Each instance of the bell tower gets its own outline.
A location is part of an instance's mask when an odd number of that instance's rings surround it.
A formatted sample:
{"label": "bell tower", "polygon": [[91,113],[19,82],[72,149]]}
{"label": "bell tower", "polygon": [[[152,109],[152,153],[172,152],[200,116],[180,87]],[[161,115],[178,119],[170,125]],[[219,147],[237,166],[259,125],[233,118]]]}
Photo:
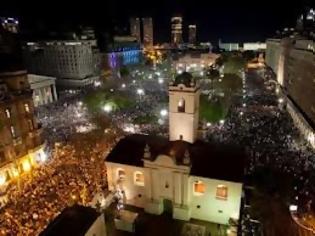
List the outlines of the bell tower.
{"label": "bell tower", "polygon": [[199,85],[190,73],[184,72],[176,77],[169,85],[169,136],[170,141],[179,140],[183,140],[192,143],[196,142],[197,136],[197,132],[199,120],[199,111],[200,89]]}

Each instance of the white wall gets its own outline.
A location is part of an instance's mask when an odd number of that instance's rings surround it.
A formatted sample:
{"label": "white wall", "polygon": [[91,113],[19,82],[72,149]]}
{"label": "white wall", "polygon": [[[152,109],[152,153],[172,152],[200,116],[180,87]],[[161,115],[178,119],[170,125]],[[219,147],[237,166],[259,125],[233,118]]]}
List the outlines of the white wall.
{"label": "white wall", "polygon": [[[140,207],[144,207],[145,195],[145,187],[146,183],[144,183],[144,186],[139,186],[134,183],[134,173],[137,171],[141,171],[144,175],[144,168],[134,166],[118,164],[109,162],[106,162],[107,172],[108,186],[110,191],[115,191],[117,185],[118,175],[118,173],[117,175],[119,169],[123,169],[124,170],[126,175],[125,179],[122,183],[121,186],[125,193],[125,196],[127,201],[126,203],[134,205]],[[141,197],[137,196],[141,193]]]}
{"label": "white wall", "polygon": [[[237,183],[220,180],[204,178],[194,176],[190,176],[189,181],[189,189],[191,212],[191,217],[197,219],[223,224],[228,224],[229,217],[239,218],[239,214],[241,203],[242,187],[242,183]],[[216,189],[218,185],[226,185],[228,188],[228,196],[227,200],[221,200],[216,198]],[[194,194],[193,187],[195,181],[202,181],[205,185],[205,192],[202,196],[197,196]],[[222,213],[218,213],[221,209]],[[200,205],[199,209],[196,207]]]}

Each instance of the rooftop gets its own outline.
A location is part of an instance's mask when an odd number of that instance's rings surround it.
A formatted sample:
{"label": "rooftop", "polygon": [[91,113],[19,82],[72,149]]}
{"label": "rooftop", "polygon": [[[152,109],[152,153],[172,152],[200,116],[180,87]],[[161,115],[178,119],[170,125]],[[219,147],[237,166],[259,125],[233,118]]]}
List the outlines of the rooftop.
{"label": "rooftop", "polygon": [[171,156],[178,165],[183,163],[184,154],[188,149],[192,165],[190,174],[196,176],[223,180],[235,182],[243,182],[245,154],[243,150],[239,147],[224,145],[220,145],[198,141],[193,144],[183,141],[169,141],[165,138],[154,136],[134,134],[126,137],[119,141],[118,143],[112,151],[107,157],[106,161],[111,162],[135,166],[143,167],[143,157],[145,145],[148,144],[150,148],[151,156],[151,160],[153,161],[161,154]]}
{"label": "rooftop", "polygon": [[85,234],[100,214],[93,208],[76,205],[65,208],[47,227],[43,232],[41,232],[40,236],[60,236],[64,235],[79,236],[84,236]]}

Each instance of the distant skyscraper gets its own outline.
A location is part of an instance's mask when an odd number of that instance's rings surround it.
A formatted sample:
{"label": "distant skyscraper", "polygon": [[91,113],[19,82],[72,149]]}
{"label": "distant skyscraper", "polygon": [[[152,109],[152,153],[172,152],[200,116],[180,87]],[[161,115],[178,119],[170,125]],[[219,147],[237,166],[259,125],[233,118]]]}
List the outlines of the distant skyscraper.
{"label": "distant skyscraper", "polygon": [[130,18],[130,30],[131,36],[135,37],[139,43],[140,42],[141,42],[140,24],[140,19],[138,18]]}
{"label": "distant skyscraper", "polygon": [[153,45],[153,25],[152,18],[144,18],[142,19],[143,23],[143,41],[144,47],[152,47]]}
{"label": "distant skyscraper", "polygon": [[188,26],[189,30],[189,43],[192,44],[196,44],[196,25],[190,25]]}
{"label": "distant skyscraper", "polygon": [[176,16],[171,18],[171,41],[173,44],[177,44],[182,43],[183,39],[182,41],[182,17]]}
{"label": "distant skyscraper", "polygon": [[8,17],[0,17],[0,21],[3,28],[4,29],[12,33],[18,33],[19,26],[19,22],[16,18]]}

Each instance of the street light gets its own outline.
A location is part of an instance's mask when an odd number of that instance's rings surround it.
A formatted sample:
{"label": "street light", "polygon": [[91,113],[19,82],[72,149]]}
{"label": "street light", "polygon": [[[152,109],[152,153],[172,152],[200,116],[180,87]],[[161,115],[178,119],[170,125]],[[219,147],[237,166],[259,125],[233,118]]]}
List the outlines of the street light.
{"label": "street light", "polygon": [[206,125],[208,127],[210,127],[212,124],[209,122],[207,122]]}
{"label": "street light", "polygon": [[221,125],[223,125],[225,121],[222,119],[219,121]]}
{"label": "street light", "polygon": [[163,109],[160,111],[160,115],[163,117],[167,116],[168,113],[166,109]]}
{"label": "street light", "polygon": [[108,113],[112,111],[112,106],[110,104],[106,104],[103,108],[104,111]]}
{"label": "street light", "polygon": [[244,102],[242,106],[245,107],[246,107],[246,104]]}
{"label": "street light", "polygon": [[124,88],[127,86],[123,83],[121,87]]}
{"label": "street light", "polygon": [[137,94],[141,96],[142,95],[144,95],[144,90],[140,88],[138,89],[137,90]]}

